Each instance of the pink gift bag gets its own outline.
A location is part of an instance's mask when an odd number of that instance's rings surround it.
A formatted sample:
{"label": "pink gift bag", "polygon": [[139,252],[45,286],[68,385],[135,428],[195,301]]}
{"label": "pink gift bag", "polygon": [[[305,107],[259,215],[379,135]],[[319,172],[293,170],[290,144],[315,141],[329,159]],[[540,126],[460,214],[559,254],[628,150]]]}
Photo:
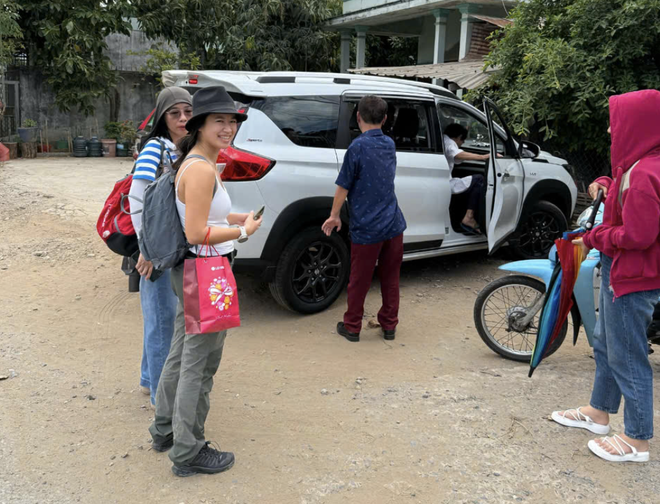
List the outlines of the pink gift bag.
{"label": "pink gift bag", "polygon": [[240,326],[240,317],[236,283],[229,260],[222,256],[211,256],[199,257],[185,260],[183,282],[185,330],[187,334],[200,334],[217,332]]}

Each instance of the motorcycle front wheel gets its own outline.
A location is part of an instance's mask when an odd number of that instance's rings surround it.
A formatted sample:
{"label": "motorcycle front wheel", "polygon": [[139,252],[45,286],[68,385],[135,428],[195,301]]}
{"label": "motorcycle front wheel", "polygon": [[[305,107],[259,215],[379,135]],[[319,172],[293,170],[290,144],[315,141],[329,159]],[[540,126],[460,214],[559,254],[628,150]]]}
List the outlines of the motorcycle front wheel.
{"label": "motorcycle front wheel", "polygon": [[[538,331],[541,310],[539,310],[527,325],[523,327],[518,323],[540,299],[545,294],[545,286],[542,282],[526,276],[512,275],[495,280],[482,290],[475,301],[474,312],[475,325],[481,338],[490,349],[505,358],[521,362],[529,362],[532,354]],[[562,327],[557,338],[548,350],[546,357],[553,354],[563,343],[568,329],[568,320]]]}

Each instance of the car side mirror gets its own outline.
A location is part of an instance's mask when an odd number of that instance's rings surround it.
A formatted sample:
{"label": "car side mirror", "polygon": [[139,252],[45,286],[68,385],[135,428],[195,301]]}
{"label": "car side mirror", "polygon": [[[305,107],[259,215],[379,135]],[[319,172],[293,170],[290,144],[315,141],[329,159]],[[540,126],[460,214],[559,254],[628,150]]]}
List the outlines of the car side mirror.
{"label": "car side mirror", "polygon": [[541,151],[540,147],[532,142],[524,141],[520,141],[519,146],[519,158],[530,158],[532,159],[538,157]]}

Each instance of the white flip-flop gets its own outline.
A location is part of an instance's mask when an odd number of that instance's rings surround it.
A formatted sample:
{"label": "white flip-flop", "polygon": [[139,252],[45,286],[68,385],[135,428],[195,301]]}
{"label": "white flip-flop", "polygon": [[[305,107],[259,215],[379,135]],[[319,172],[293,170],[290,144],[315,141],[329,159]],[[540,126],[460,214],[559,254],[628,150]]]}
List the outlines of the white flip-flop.
{"label": "white flip-flop", "polygon": [[[600,458],[610,462],[648,462],[649,458],[649,452],[638,452],[638,450],[624,440],[619,435],[615,435],[612,437],[604,437],[603,440],[611,445],[617,451],[618,455],[612,454],[600,446],[595,439],[588,442],[588,447],[593,453]],[[622,445],[628,446],[633,451],[630,453],[626,453]]]}
{"label": "white flip-flop", "polygon": [[[578,409],[565,410],[561,415],[559,411],[554,411],[551,416],[552,420],[562,425],[569,427],[586,429],[597,435],[607,435],[610,431],[610,426],[595,423],[591,418],[585,415]],[[567,418],[566,415],[570,413],[574,418]]]}

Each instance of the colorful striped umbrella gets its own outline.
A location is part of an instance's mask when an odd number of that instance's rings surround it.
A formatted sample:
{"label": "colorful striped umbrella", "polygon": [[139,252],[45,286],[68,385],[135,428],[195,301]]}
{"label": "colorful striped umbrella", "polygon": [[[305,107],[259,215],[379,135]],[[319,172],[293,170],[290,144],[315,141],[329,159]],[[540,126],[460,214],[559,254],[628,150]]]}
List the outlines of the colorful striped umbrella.
{"label": "colorful striped umbrella", "polygon": [[531,376],[555,341],[567,319],[574,302],[573,289],[578,277],[581,265],[586,256],[583,252],[583,248],[573,244],[572,241],[579,238],[585,234],[586,230],[590,230],[593,226],[596,215],[602,199],[601,191],[595,201],[592,214],[584,229],[564,233],[563,237],[555,241],[557,252],[557,262],[547,289],[545,300],[541,311],[539,328],[530,363],[529,378]]}

